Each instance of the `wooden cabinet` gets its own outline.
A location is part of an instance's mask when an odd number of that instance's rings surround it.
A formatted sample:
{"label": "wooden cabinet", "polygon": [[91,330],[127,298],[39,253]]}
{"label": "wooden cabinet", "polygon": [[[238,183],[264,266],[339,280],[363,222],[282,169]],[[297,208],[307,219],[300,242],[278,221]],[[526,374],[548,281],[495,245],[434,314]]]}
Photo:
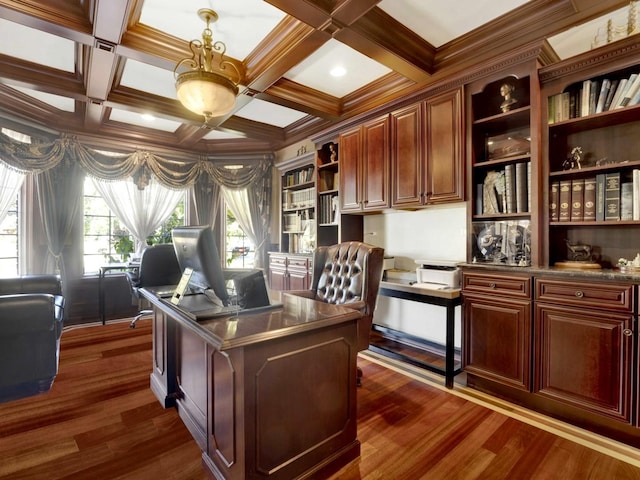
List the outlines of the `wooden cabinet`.
{"label": "wooden cabinet", "polygon": [[633,330],[633,314],[634,286],[625,284],[599,283],[538,279],[536,283],[535,342],[535,394],[626,423],[631,421]]}
{"label": "wooden cabinet", "polygon": [[462,201],[464,197],[464,182],[462,94],[460,88],[434,97],[391,113],[391,163],[392,195],[391,206],[397,208],[419,207],[423,205]]}
{"label": "wooden cabinet", "polygon": [[[592,259],[605,267],[615,266],[620,258],[633,259],[638,252],[636,239],[640,234],[640,207],[633,208],[633,189],[640,196],[640,129],[640,104],[623,107],[597,107],[602,85],[618,85],[640,71],[640,64],[633,39],[626,39],[597,49],[541,70],[542,96],[546,126],[543,130],[543,175],[547,184],[544,217],[548,230],[544,252],[544,263],[550,265],[572,259],[567,244],[585,244],[591,247]],[[564,100],[569,104],[580,101],[587,85],[597,106],[575,108],[559,109]],[[571,154],[578,147],[581,151],[580,165],[572,161]],[[606,183],[612,186],[607,195]],[[634,171],[637,178],[633,186]]]}
{"label": "wooden cabinet", "polygon": [[285,291],[286,290],[305,290],[309,288],[311,282],[312,270],[312,260],[310,256],[297,256],[271,252],[269,255],[269,288],[273,290]]}
{"label": "wooden cabinet", "polygon": [[531,385],[531,278],[523,275],[503,275],[496,273],[463,273],[463,315],[464,323],[463,358],[464,370],[469,374],[478,376],[521,390],[530,391]]}
{"label": "wooden cabinet", "polygon": [[390,207],[389,180],[389,115],[377,119],[345,132],[341,134],[339,139],[340,157],[340,188],[341,212],[356,212],[379,211]]}

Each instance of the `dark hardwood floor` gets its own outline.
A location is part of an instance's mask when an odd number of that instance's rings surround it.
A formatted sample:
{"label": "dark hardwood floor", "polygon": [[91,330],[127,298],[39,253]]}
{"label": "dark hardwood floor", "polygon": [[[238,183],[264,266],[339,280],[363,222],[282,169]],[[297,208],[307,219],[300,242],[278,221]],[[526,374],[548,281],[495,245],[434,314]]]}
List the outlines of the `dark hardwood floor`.
{"label": "dark hardwood floor", "polygon": [[[149,389],[151,358],[150,320],[141,320],[135,330],[129,329],[127,322],[70,329],[63,333],[59,374],[50,393],[0,405],[0,479],[86,479],[95,480],[118,479],[204,479],[199,450],[173,409],[163,410]],[[331,478],[344,480],[489,479],[640,479],[640,452],[602,440],[591,443],[588,435],[567,428],[576,440],[549,432],[554,424],[523,412],[520,420],[513,409],[493,404],[489,399],[475,398],[459,387],[453,392],[425,382],[419,375],[368,354],[358,360],[364,372],[363,385],[358,391],[358,435],[362,445],[361,457],[339,471]]]}

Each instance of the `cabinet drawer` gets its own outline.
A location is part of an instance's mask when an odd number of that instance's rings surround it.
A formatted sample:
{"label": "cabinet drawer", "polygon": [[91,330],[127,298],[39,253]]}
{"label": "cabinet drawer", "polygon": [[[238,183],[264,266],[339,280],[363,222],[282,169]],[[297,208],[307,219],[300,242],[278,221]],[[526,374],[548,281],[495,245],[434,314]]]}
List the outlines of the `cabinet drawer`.
{"label": "cabinet drawer", "polygon": [[288,260],[288,268],[291,269],[302,270],[306,270],[308,267],[309,260],[307,258],[303,258],[289,257]]}
{"label": "cabinet drawer", "polygon": [[270,268],[276,266],[281,268],[285,268],[287,264],[287,257],[285,256],[270,256],[269,264]]}
{"label": "cabinet drawer", "polygon": [[474,292],[492,295],[505,295],[514,298],[531,298],[531,276],[494,273],[473,273],[463,272],[463,292]]}
{"label": "cabinet drawer", "polygon": [[611,283],[575,281],[568,279],[543,279],[536,279],[536,301],[562,305],[582,306],[597,309],[624,312],[633,312],[633,285]]}

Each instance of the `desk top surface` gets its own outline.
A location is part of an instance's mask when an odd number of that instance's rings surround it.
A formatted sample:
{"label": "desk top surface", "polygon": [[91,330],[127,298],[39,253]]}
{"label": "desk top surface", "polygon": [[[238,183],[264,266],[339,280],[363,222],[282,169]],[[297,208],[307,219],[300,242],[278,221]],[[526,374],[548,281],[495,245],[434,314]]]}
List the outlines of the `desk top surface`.
{"label": "desk top surface", "polygon": [[169,302],[169,298],[160,298],[154,294],[153,289],[141,289],[142,294],[155,306],[185,327],[194,332],[220,350],[235,348],[302,332],[356,320],[361,317],[360,312],[346,307],[338,306],[284,293],[273,299],[282,306],[243,311],[238,314],[196,321],[190,318]]}

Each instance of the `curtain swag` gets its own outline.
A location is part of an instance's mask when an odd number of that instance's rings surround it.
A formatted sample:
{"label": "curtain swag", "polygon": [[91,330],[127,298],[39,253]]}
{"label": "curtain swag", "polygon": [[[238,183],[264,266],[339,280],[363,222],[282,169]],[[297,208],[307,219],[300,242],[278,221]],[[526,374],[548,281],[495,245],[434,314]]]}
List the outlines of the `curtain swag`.
{"label": "curtain swag", "polygon": [[[252,186],[270,172],[273,158],[269,155],[263,156],[260,160],[242,164],[242,168],[230,169],[226,167],[227,162],[201,157],[199,161],[191,162],[163,157],[141,149],[130,154],[115,155],[102,152],[85,146],[73,135],[63,134],[54,140],[27,144],[13,140],[5,135],[0,135],[0,158],[8,167],[23,173],[40,173],[55,167],[65,158],[77,163],[90,177],[105,181],[113,181],[131,178],[140,190],[149,184],[151,174],[160,183],[166,187],[174,189],[183,189],[194,184],[201,175],[207,175],[211,181],[231,189],[240,189]],[[238,160],[229,158],[229,163],[237,164]]]}

